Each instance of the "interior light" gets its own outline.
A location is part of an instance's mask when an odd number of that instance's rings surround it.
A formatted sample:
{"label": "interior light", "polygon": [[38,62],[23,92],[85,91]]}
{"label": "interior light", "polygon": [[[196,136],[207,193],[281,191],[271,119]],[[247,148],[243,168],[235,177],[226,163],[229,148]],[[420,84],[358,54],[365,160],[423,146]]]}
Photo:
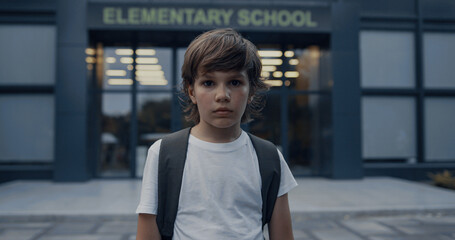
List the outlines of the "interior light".
{"label": "interior light", "polygon": [[298,59],[290,59],[289,62],[290,65],[298,65],[299,61]]}
{"label": "interior light", "polygon": [[285,57],[289,57],[289,58],[294,56],[294,52],[292,51],[287,51],[284,53]]}
{"label": "interior light", "polygon": [[281,78],[283,75],[284,74],[280,71],[277,71],[273,72],[273,77],[277,78]]}
{"label": "interior light", "polygon": [[126,71],[124,70],[106,70],[106,72],[105,72],[107,76],[126,76]]}
{"label": "interior light", "polygon": [[121,57],[120,60],[121,63],[126,64],[132,64],[133,62],[133,58],[129,57]]}
{"label": "interior light", "polygon": [[116,62],[116,58],[112,57],[107,57],[105,60],[106,62],[111,64]]}
{"label": "interior light", "polygon": [[162,80],[166,78],[163,76],[137,76],[136,79],[138,81],[151,81]]}
{"label": "interior light", "polygon": [[128,65],[127,68],[130,72],[131,71],[133,70],[133,65]]}
{"label": "interior light", "polygon": [[140,81],[139,83],[142,85],[160,85],[158,86],[168,85],[168,81],[165,79],[154,79],[152,80]]}
{"label": "interior light", "polygon": [[95,55],[95,49],[91,48],[86,48],[85,51],[86,54],[89,55]]}
{"label": "interior light", "polygon": [[162,70],[162,69],[161,65],[136,65],[136,69],[139,70]]}
{"label": "interior light", "polygon": [[137,49],[136,52],[137,55],[142,55],[151,56],[156,54],[156,51],[153,49]]}
{"label": "interior light", "polygon": [[266,78],[270,76],[270,72],[264,71],[261,72],[261,77],[262,77]]}
{"label": "interior light", "polygon": [[265,71],[271,72],[276,71],[277,67],[276,69],[276,66],[264,66],[263,65],[262,70]]}
{"label": "interior light", "polygon": [[320,52],[317,50],[313,50],[310,52],[310,56],[313,58],[320,58]]}
{"label": "interior light", "polygon": [[281,57],[283,55],[282,51],[272,50],[259,50],[258,53],[260,57]]}
{"label": "interior light", "polygon": [[93,57],[86,57],[86,63],[92,63],[92,64],[96,62],[96,59]]}
{"label": "interior light", "polygon": [[157,77],[164,76],[164,72],[160,70],[161,71],[144,71],[140,70],[142,71],[136,71],[136,75],[139,76],[153,76]]}
{"label": "interior light", "polygon": [[108,79],[108,84],[111,85],[132,85],[133,83],[132,79]]}
{"label": "interior light", "polygon": [[141,64],[157,64],[158,62],[158,58],[148,58],[140,57],[136,59],[136,63]]}
{"label": "interior light", "polygon": [[283,86],[281,85],[284,83],[280,80],[265,80],[264,82],[270,86],[275,87]]}
{"label": "interior light", "polygon": [[116,49],[115,52],[116,55],[133,55],[133,50],[131,49]]}
{"label": "interior light", "polygon": [[261,59],[262,64],[265,65],[282,65],[282,63],[283,63],[281,59]]}
{"label": "interior light", "polygon": [[289,71],[285,72],[285,77],[288,78],[295,78],[299,77],[299,72],[297,71]]}
{"label": "interior light", "polygon": [[289,80],[286,80],[285,82],[285,86],[289,87],[291,83]]}

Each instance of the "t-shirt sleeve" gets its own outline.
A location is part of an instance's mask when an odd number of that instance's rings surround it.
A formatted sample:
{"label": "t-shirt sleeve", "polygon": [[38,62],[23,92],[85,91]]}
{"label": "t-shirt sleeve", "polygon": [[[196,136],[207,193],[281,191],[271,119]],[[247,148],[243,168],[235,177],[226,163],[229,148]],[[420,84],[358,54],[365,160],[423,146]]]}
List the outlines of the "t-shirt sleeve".
{"label": "t-shirt sleeve", "polygon": [[298,185],[289,168],[283,156],[279,150],[277,149],[280,159],[281,173],[280,186],[277,197],[279,197],[287,193]]}
{"label": "t-shirt sleeve", "polygon": [[136,214],[142,213],[153,214],[157,215],[158,199],[158,172],[159,152],[161,141],[162,140],[158,140],[149,148],[143,174],[141,193],[140,202],[136,210]]}

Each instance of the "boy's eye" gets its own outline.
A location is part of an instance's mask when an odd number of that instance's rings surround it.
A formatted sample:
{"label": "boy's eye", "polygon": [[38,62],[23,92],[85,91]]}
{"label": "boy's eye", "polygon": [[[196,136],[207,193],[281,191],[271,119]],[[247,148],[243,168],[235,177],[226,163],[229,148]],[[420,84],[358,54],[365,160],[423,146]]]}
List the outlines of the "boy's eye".
{"label": "boy's eye", "polygon": [[241,83],[241,81],[237,80],[232,80],[231,83],[233,86],[239,86]]}
{"label": "boy's eye", "polygon": [[203,86],[210,87],[208,86],[213,86],[213,81],[205,81],[201,84],[203,84]]}

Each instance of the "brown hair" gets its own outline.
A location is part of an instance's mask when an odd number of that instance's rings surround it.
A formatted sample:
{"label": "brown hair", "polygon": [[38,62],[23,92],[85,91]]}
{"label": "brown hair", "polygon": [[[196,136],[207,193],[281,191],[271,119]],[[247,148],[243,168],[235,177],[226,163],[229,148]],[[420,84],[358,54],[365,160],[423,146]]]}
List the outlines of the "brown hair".
{"label": "brown hair", "polygon": [[229,27],[225,29],[215,29],[204,33],[195,38],[188,47],[184,57],[184,62],[182,68],[183,85],[182,90],[184,97],[182,101],[184,105],[184,112],[187,113],[186,120],[194,122],[195,124],[199,123],[200,118],[197,105],[193,103],[189,97],[189,87],[193,85],[198,73],[206,73],[216,71],[246,71],[249,80],[250,88],[249,96],[250,100],[247,105],[240,122],[244,123],[251,121],[253,116],[255,117],[259,116],[264,104],[261,95],[256,93],[267,91],[268,87],[263,81],[261,77],[262,65],[255,46],[248,40],[244,38],[237,32]]}

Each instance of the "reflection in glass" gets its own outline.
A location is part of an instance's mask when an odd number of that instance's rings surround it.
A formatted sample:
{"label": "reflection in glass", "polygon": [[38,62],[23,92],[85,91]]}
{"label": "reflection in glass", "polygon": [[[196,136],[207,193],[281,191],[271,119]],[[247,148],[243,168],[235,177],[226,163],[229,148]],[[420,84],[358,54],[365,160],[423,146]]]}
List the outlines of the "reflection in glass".
{"label": "reflection in glass", "polygon": [[251,133],[257,136],[270,141],[276,145],[282,150],[280,146],[281,142],[281,128],[280,130],[281,118],[280,95],[273,94],[269,94],[266,98],[266,104],[262,112],[262,117],[253,121],[249,125],[249,129]]}
{"label": "reflection in glass", "polygon": [[326,76],[330,75],[330,57],[329,52],[321,49],[317,46],[313,45],[303,49],[295,49],[289,50],[285,53],[288,53],[285,61],[288,65],[288,69],[283,73],[286,78],[285,85],[296,90],[305,90],[309,91],[314,90],[322,90],[331,88],[330,78]]}
{"label": "reflection in glass", "polygon": [[136,78],[138,85],[138,89],[171,89],[172,83],[172,48],[156,47],[141,47],[136,50],[137,57],[136,62]]}
{"label": "reflection in glass", "polygon": [[[103,51],[103,58],[98,60],[102,61],[104,70],[102,74],[102,88],[106,90],[126,90],[131,89],[131,85],[133,84],[133,79],[132,72],[133,68],[132,49],[123,47],[124,48],[112,47],[104,47],[102,53]],[[86,58],[92,58],[91,56]]]}
{"label": "reflection in glass", "polygon": [[425,155],[426,161],[455,161],[455,129],[453,125],[455,121],[455,98],[429,98],[425,100]]}
{"label": "reflection in glass", "polygon": [[415,56],[414,33],[410,32],[384,31],[361,31],[360,36],[361,82],[363,87],[404,88],[411,88],[415,86]]}
{"label": "reflection in glass", "polygon": [[177,51],[177,57],[176,61],[177,63],[177,73],[176,77],[177,81],[176,80],[177,85],[177,89],[180,91],[182,86],[181,84],[183,79],[182,78],[182,68],[181,70],[184,60],[184,55],[186,51],[186,48],[178,48]]}
{"label": "reflection in glass", "polygon": [[5,95],[0,95],[0,162],[52,162],[54,158],[54,115],[55,111],[54,104],[54,97],[51,95],[39,94],[27,95],[23,94],[15,95]]}
{"label": "reflection in glass", "polygon": [[424,85],[428,88],[448,88],[455,89],[455,80],[454,82],[455,70],[454,66],[455,58],[455,33],[425,33],[423,41],[424,45]]}
{"label": "reflection in glass", "polygon": [[56,51],[57,47],[56,40],[56,25],[43,25],[33,24],[29,25],[11,24],[0,24],[0,85],[25,85],[29,84],[36,85],[53,85],[55,82]]}
{"label": "reflection in glass", "polygon": [[331,155],[331,108],[330,97],[316,94],[310,95],[298,95],[289,97],[289,126],[288,130],[289,146],[289,154],[288,161],[291,169],[294,174],[303,175],[326,175],[327,173],[323,171],[328,169],[326,165],[330,161]]}
{"label": "reflection in glass", "polygon": [[171,132],[171,113],[172,93],[139,93],[137,96],[137,100],[138,108],[137,106],[138,132],[138,138],[136,150],[136,176],[142,176],[146,158],[147,150],[156,140],[160,139],[167,134]]}
{"label": "reflection in glass", "polygon": [[130,133],[131,95],[128,93],[102,93],[102,115],[101,119],[102,123],[101,146],[101,157],[99,167],[100,176],[109,177],[113,176],[117,177],[120,176],[124,177],[129,176],[130,160]]}
{"label": "reflection in glass", "polygon": [[416,147],[415,143],[416,135],[415,102],[413,98],[407,97],[362,97],[362,135],[363,157],[368,160],[381,159],[386,159],[390,161],[402,161],[412,163],[416,163]]}
{"label": "reflection in glass", "polygon": [[261,62],[263,67],[261,75],[265,80],[266,85],[267,84],[272,88],[277,88],[282,86],[283,84],[281,77],[282,77],[282,72],[283,59],[282,61],[283,52],[276,48],[277,47],[258,46],[258,53],[261,59]]}
{"label": "reflection in glass", "polygon": [[331,88],[330,70],[330,55],[328,51],[319,48],[318,46],[313,45],[300,49],[288,49],[284,51],[281,51],[276,48],[265,47],[259,48],[258,53],[262,61],[263,67],[261,75],[266,79],[265,82],[272,88],[278,88],[283,86],[292,88],[296,90],[322,90]]}

